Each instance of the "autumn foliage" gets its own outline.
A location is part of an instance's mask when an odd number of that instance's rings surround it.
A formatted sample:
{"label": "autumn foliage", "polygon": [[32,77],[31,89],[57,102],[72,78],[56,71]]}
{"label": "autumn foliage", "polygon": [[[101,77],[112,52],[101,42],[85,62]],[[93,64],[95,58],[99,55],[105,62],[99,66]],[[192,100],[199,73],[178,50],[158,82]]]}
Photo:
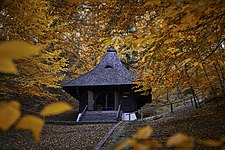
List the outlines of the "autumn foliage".
{"label": "autumn foliage", "polygon": [[[61,84],[90,70],[97,64],[105,52],[106,47],[110,45],[114,45],[124,64],[132,71],[136,71],[139,77],[135,82],[139,87],[141,91],[147,91],[152,90],[153,99],[165,99],[166,95],[168,100],[173,100],[181,97],[186,90],[191,89],[203,98],[221,96],[225,96],[225,55],[224,51],[225,47],[225,4],[224,0],[116,0],[109,1],[101,0],[92,0],[88,1],[80,0],[2,0],[0,7],[0,94],[1,101],[0,120],[7,120],[4,124],[0,124],[1,129],[5,131],[17,123],[16,127],[22,129],[29,129],[34,132],[35,138],[38,142],[40,131],[44,121],[40,117],[42,114],[56,114],[72,108],[66,105],[62,111],[58,104],[52,107],[56,107],[59,112],[55,112],[50,108],[44,109],[38,120],[30,116],[23,116],[21,119],[20,103],[11,100],[19,97],[22,102],[26,99],[37,99],[44,105],[51,100],[57,100],[62,96],[53,91],[61,90]],[[39,124],[38,128],[29,125],[23,122],[34,120]],[[12,114],[12,118],[4,118],[5,113]],[[136,142],[129,140],[128,143]]]}
{"label": "autumn foliage", "polygon": [[[203,96],[224,94],[224,13],[224,3],[222,0],[210,1],[184,1],[166,0],[132,1],[107,1],[97,0],[88,2],[71,0],[63,2],[53,1],[22,1],[18,0],[11,5],[11,1],[5,1],[1,7],[1,23],[3,26],[1,29],[1,40],[8,40],[20,39],[27,40],[43,47],[41,52],[31,58],[26,58],[15,60],[21,76],[9,77],[1,74],[1,93],[7,98],[16,90],[19,95],[30,96],[41,98],[47,97],[54,99],[59,95],[50,93],[48,88],[59,88],[63,78],[67,79],[76,77],[90,70],[97,64],[104,53],[105,47],[109,45],[115,46],[122,60],[129,69],[137,72],[140,78],[136,83],[145,91],[151,88],[154,98],[163,98],[167,92],[173,95],[181,93],[190,88],[192,88]],[[13,87],[4,82],[10,79],[12,83],[18,85]]]}
{"label": "autumn foliage", "polygon": [[[55,115],[68,111],[72,109],[72,106],[64,102],[58,102],[52,103],[44,107],[42,111],[40,112],[40,116],[28,115],[22,115],[21,108],[21,104],[17,101],[11,101],[7,102],[0,102],[0,128],[2,131],[6,131],[15,126],[16,129],[22,129],[29,130],[33,133],[35,142],[39,142],[40,141],[40,137],[42,129],[45,123],[45,121],[41,116],[46,117],[44,116]],[[12,74],[18,73],[15,65],[13,62],[13,58],[25,57],[38,52],[41,48],[37,46],[34,46],[25,42],[19,41],[9,41],[7,42],[2,43],[4,44],[0,44],[1,62],[0,72],[7,73],[14,73]]]}
{"label": "autumn foliage", "polygon": [[111,42],[115,45],[120,45],[121,48],[129,47],[128,53],[139,53],[136,57],[138,67],[137,71],[140,77],[136,82],[145,91],[150,88],[152,88],[152,94],[155,99],[159,98],[164,99],[166,94],[175,95],[183,92],[188,89],[192,88],[196,93],[200,93],[202,98],[211,95],[224,95],[224,14],[225,6],[223,1],[218,0],[214,1],[163,1],[157,0],[153,1],[149,0],[141,8],[146,9],[146,13],[142,15],[140,21],[137,21],[134,27],[135,32],[117,36],[112,38]]}

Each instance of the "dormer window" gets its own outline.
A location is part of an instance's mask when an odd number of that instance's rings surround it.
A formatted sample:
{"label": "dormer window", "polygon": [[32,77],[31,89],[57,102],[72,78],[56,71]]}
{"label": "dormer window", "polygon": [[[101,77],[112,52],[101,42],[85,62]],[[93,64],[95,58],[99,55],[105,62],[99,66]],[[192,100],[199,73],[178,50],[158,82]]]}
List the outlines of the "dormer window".
{"label": "dormer window", "polygon": [[105,68],[114,68],[110,65],[106,65]]}

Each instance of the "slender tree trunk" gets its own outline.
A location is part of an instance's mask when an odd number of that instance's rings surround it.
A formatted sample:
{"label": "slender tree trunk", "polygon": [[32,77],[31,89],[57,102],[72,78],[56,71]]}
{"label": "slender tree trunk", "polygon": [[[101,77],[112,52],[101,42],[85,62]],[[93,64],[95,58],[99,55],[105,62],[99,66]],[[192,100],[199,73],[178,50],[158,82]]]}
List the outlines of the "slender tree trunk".
{"label": "slender tree trunk", "polygon": [[225,95],[223,85],[222,80],[219,74],[219,72],[216,66],[216,64],[214,64],[214,67],[216,71],[220,85],[221,89],[221,91],[223,94],[224,95]]}
{"label": "slender tree trunk", "polygon": [[[208,82],[213,93],[214,96],[215,94],[215,92],[211,82],[207,73],[206,70],[205,66],[202,64],[203,70]],[[200,54],[198,49],[197,52],[197,53],[201,63],[202,61],[203,63],[203,59],[202,59]]]}
{"label": "slender tree trunk", "polygon": [[214,66],[216,70],[220,83],[221,89],[222,94],[225,95],[225,91],[224,86],[225,77],[223,72],[223,68],[221,68],[219,63],[218,60],[217,56],[214,54],[214,56],[216,60],[218,67],[217,69],[216,64],[214,64]]}
{"label": "slender tree trunk", "polygon": [[192,87],[190,88],[192,93],[195,105],[196,109],[198,108],[197,98],[195,92],[193,88]]}

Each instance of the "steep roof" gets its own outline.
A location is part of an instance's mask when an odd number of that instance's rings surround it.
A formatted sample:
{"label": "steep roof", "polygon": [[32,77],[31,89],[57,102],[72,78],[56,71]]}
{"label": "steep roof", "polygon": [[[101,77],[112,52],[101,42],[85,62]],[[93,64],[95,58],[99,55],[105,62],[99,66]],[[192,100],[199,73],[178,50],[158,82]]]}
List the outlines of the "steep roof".
{"label": "steep roof", "polygon": [[131,81],[138,77],[137,76],[124,67],[124,66],[121,62],[116,52],[116,50],[112,47],[110,47],[106,54],[104,56],[99,64],[94,69],[79,77],[71,81],[64,85],[62,86],[65,87],[69,87],[76,86],[74,87],[83,86],[92,86],[111,85],[129,85],[133,84]]}

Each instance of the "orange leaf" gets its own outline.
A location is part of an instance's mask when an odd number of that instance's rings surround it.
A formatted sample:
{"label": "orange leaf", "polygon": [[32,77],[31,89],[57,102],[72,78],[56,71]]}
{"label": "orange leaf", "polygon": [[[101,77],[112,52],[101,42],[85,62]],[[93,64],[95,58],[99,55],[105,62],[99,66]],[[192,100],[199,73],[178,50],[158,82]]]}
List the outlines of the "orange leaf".
{"label": "orange leaf", "polygon": [[44,125],[44,120],[38,117],[31,115],[27,115],[21,118],[16,126],[17,129],[23,129],[32,131],[32,132],[34,136],[35,141],[38,142],[40,141],[40,134],[42,129]]}
{"label": "orange leaf", "polygon": [[3,57],[11,58],[15,58],[27,56],[34,54],[40,51],[41,47],[39,46],[33,45],[23,41],[7,41],[0,44],[0,57],[3,58],[1,57],[5,58]]}
{"label": "orange leaf", "polygon": [[158,140],[145,140],[142,144],[148,145],[149,148],[160,148],[162,146]]}
{"label": "orange leaf", "polygon": [[41,112],[40,114],[44,116],[53,115],[57,115],[63,113],[67,111],[72,110],[72,106],[64,102],[54,102],[56,103],[52,103],[44,107],[44,108]]}
{"label": "orange leaf", "polygon": [[138,130],[133,136],[133,138],[138,139],[145,139],[149,138],[149,137],[152,133],[153,130],[151,126],[149,125],[144,128]]}
{"label": "orange leaf", "polygon": [[4,131],[8,130],[19,118],[21,114],[20,109],[20,103],[16,101],[13,101],[9,102],[4,102],[0,103],[0,129],[2,129]]}
{"label": "orange leaf", "polygon": [[169,147],[174,147],[186,149],[191,149],[193,147],[192,143],[190,139],[187,135],[183,134],[177,134],[175,135],[174,135],[168,138],[166,145]]}
{"label": "orange leaf", "polygon": [[150,29],[151,34],[152,33],[156,33],[156,29],[157,28],[153,27],[151,28]]}
{"label": "orange leaf", "polygon": [[17,69],[15,64],[14,64],[12,59],[11,58],[3,57],[4,58],[0,58],[0,72],[6,73],[10,73],[15,74],[17,73]]}
{"label": "orange leaf", "polygon": [[205,145],[209,147],[220,147],[222,144],[222,142],[213,140],[202,140],[200,141],[199,142],[199,143]]}
{"label": "orange leaf", "polygon": [[136,140],[129,138],[126,139],[121,143],[117,145],[116,146],[114,149],[115,150],[121,150],[125,148],[130,147],[135,144],[136,144]]}

